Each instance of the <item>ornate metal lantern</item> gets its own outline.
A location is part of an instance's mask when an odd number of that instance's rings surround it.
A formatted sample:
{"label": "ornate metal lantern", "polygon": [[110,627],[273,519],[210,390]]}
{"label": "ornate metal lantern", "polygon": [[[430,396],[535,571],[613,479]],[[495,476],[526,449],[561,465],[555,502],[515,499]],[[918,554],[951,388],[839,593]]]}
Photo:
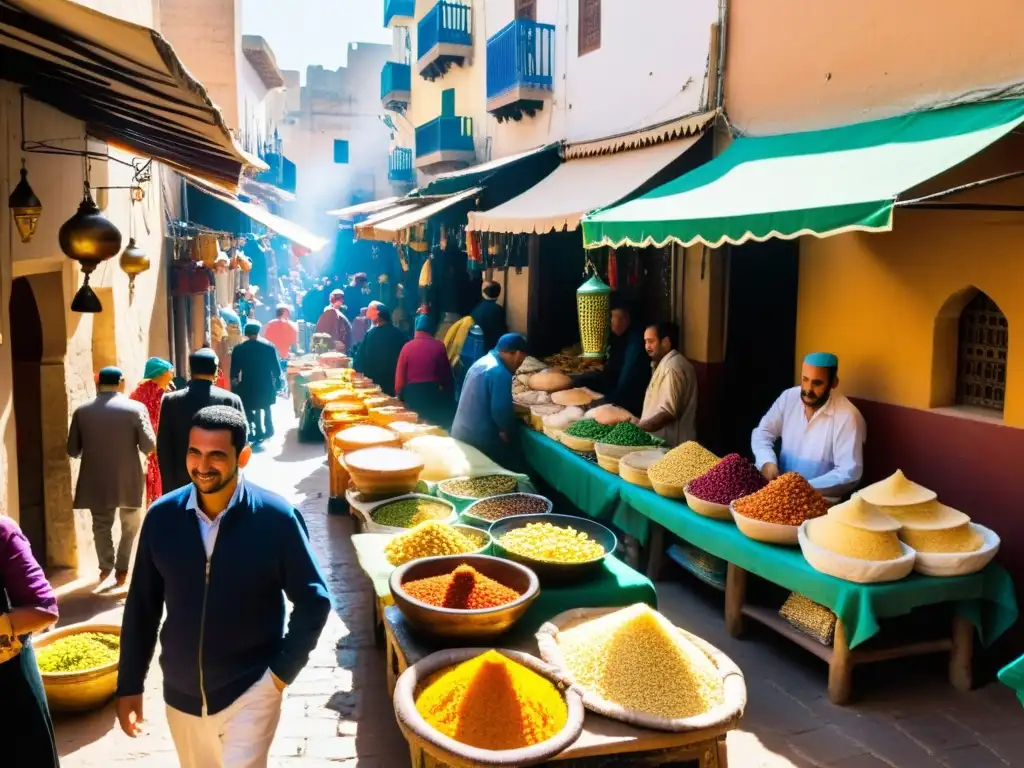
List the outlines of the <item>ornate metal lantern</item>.
{"label": "ornate metal lantern", "polygon": [[606,350],[609,326],[609,312],[611,288],[595,274],[577,289],[577,310],[584,358],[603,358]]}
{"label": "ornate metal lantern", "polygon": [[150,260],[143,250],[136,245],[135,238],[131,237],[127,246],[121,255],[119,262],[120,269],[127,274],[129,279],[129,304],[134,300],[134,283],[136,276],[148,270],[150,266]]}
{"label": "ornate metal lantern", "polygon": [[26,168],[23,160],[20,172],[21,178],[9,197],[8,204],[22,243],[29,243],[36,230],[42,211],[42,204],[33,191],[28,181]]}
{"label": "ornate metal lantern", "polygon": [[80,263],[84,276],[83,284],[72,301],[71,308],[74,312],[95,313],[102,311],[102,306],[98,298],[89,285],[90,275],[99,264],[117,254],[121,249],[122,235],[115,225],[102,215],[92,198],[88,184],[86,184],[83,199],[77,212],[60,227],[58,238],[61,250],[70,258]]}

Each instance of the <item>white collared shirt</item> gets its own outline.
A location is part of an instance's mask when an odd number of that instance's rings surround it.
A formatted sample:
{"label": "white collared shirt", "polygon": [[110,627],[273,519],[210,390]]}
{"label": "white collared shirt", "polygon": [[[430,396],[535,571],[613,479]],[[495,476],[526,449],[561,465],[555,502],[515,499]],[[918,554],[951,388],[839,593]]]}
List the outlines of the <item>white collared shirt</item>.
{"label": "white collared shirt", "polygon": [[697,385],[695,368],[682,354],[673,349],[656,365],[652,364],[652,376],[645,395],[641,421],[646,421],[663,412],[671,415],[673,421],[653,434],[663,439],[670,448],[696,438]]}
{"label": "white collared shirt", "polygon": [[221,522],[227,513],[241,498],[244,491],[244,482],[240,471],[239,473],[237,485],[226,507],[215,518],[211,519],[203,512],[199,505],[196,486],[192,485],[190,494],[186,504],[187,509],[193,511],[196,515],[208,562],[212,555]]}
{"label": "white collared shirt", "polygon": [[[833,390],[827,403],[807,418],[799,385],[784,391],[771,407],[752,434],[751,443],[756,465],[759,470],[767,463],[776,463],[781,473],[796,471],[824,496],[841,497],[855,489],[863,474],[863,445],[866,438],[866,425],[858,409],[843,395]],[[773,443],[781,438],[781,454],[777,459]]]}

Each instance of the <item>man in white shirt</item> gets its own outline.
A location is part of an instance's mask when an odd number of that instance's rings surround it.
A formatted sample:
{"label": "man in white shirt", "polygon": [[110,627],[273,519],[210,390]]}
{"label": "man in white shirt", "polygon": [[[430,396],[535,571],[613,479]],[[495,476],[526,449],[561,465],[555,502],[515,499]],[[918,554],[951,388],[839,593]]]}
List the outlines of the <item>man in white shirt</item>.
{"label": "man in white shirt", "polygon": [[661,322],[647,327],[644,332],[644,342],[645,350],[652,360],[652,376],[645,395],[642,413],[638,426],[648,432],[664,439],[669,448],[696,439],[697,384],[695,367],[675,349],[679,331],[673,323]]}
{"label": "man in white shirt", "polygon": [[[795,470],[825,497],[842,498],[855,489],[863,474],[863,445],[866,438],[866,425],[858,409],[843,395],[835,390],[838,385],[838,358],[832,353],[811,353],[804,360],[800,385],[786,390],[775,402],[752,433],[751,443],[756,466],[769,481],[783,473]],[[775,443],[781,439],[780,456],[776,456]]]}

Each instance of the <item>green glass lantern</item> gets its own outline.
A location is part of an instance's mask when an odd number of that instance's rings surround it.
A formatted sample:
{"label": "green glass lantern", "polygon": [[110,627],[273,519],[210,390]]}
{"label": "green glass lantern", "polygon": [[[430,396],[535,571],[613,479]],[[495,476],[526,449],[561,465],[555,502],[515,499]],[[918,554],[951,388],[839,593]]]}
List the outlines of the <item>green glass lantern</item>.
{"label": "green glass lantern", "polygon": [[577,305],[579,325],[584,358],[604,358],[608,340],[610,297],[612,289],[595,274],[577,289]]}

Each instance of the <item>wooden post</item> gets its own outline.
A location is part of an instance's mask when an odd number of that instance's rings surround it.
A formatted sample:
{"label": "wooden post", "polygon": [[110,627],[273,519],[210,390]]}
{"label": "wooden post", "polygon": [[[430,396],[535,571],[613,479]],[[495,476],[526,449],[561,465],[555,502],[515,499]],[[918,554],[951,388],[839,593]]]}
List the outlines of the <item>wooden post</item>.
{"label": "wooden post", "polygon": [[970,621],[960,616],[954,616],[952,631],[952,645],[949,662],[949,680],[955,689],[962,692],[970,691],[973,686],[973,670],[972,666],[973,654],[974,627]]}
{"label": "wooden post", "polygon": [[663,564],[665,547],[665,529],[657,523],[650,522],[650,534],[648,548],[648,554],[647,577],[653,582],[658,581]]}
{"label": "wooden post", "polygon": [[725,610],[725,623],[727,632],[733,637],[741,637],[744,627],[744,618],[742,612],[746,592],[747,580],[747,571],[730,562],[727,566]]}
{"label": "wooden post", "polygon": [[849,700],[852,689],[852,681],[853,661],[848,643],[844,624],[841,619],[837,619],[834,636],[832,654],[829,664],[828,687],[828,696],[831,703],[838,705],[845,705]]}

